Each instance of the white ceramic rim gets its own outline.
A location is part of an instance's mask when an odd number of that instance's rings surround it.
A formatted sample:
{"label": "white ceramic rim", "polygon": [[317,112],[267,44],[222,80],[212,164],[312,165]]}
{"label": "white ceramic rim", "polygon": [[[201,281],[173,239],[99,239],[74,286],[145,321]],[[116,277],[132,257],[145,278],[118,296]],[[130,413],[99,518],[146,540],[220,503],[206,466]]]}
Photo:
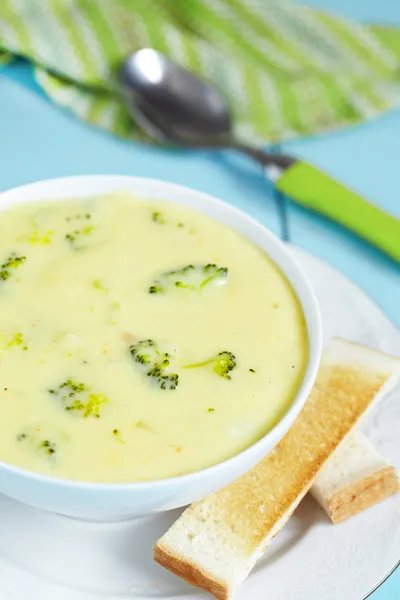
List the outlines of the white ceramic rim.
{"label": "white ceramic rim", "polygon": [[[0,468],[27,478],[63,488],[77,488],[81,490],[120,491],[137,489],[155,491],[159,488],[184,483],[189,486],[193,482],[210,474],[214,476],[241,457],[250,454],[265,444],[266,440],[280,429],[282,437],[301,410],[311,390],[318,371],[322,350],[322,321],[318,303],[313,290],[297,261],[287,249],[284,243],[264,225],[248,214],[227,202],[195,189],[158,179],[121,175],[105,175],[84,175],[50,179],[26,184],[0,193],[0,212],[12,205],[44,200],[57,200],[63,198],[75,198],[128,190],[146,198],[164,200],[163,191],[167,189],[176,196],[196,196],[199,202],[219,206],[224,213],[258,231],[275,246],[283,262],[297,272],[298,282],[294,283],[287,273],[285,267],[278,265],[291,284],[301,304],[307,327],[309,346],[309,355],[308,364],[300,387],[294,400],[284,415],[270,431],[256,442],[241,452],[226,460],[210,467],[191,473],[170,478],[146,481],[114,483],[102,483],[77,481],[40,474],[0,461]],[[236,227],[225,223],[258,246],[260,245]],[[74,184],[81,189],[79,193],[68,191]],[[197,207],[193,209],[208,215],[208,211]],[[226,222],[212,214],[212,218],[223,223]],[[147,192],[140,191],[140,187],[145,187]],[[175,199],[174,202],[186,204]]]}

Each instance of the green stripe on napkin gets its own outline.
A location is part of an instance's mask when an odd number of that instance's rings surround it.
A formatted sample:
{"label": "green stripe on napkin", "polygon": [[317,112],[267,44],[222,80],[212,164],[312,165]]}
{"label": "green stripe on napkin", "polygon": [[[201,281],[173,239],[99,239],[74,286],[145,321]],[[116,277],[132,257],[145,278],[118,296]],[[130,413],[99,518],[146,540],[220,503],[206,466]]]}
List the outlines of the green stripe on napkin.
{"label": "green stripe on napkin", "polygon": [[277,141],[299,135],[305,135],[353,124],[399,105],[400,93],[400,31],[389,28],[361,25],[285,0],[0,0],[0,52],[0,64],[9,60],[11,55],[21,55],[33,61],[38,83],[55,102],[69,109],[82,119],[118,135],[142,140],[148,138],[132,121],[119,98],[117,80],[118,67],[129,53],[148,46],[158,49],[182,65],[215,83],[228,98],[235,117],[236,135],[253,142]]}

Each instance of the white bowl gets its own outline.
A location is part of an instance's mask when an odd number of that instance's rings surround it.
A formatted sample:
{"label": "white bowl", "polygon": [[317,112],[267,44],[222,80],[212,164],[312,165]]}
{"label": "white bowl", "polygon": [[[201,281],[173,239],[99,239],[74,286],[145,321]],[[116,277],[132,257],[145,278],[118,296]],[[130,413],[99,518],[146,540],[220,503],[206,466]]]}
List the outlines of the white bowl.
{"label": "white bowl", "polygon": [[304,404],[316,377],[321,351],[322,329],[318,306],[311,287],[285,245],[261,224],[245,213],[213,197],[194,190],[158,180],[125,176],[103,175],[63,178],[44,181],[17,188],[0,194],[0,210],[14,204],[38,200],[88,196],[120,190],[128,190],[147,198],[173,201],[192,207],[224,223],[242,234],[265,251],[280,268],[292,285],[301,303],[307,325],[309,340],[309,358],[303,382],[290,408],[277,425],[260,440],[239,454],[210,468],[175,478],[147,482],[115,484],[100,484],[69,481],[37,474],[0,462],[0,492],[27,504],[49,511],[77,518],[100,521],[112,521],[147,515],[157,511],[164,511],[186,505],[226,485],[250,469],[273,449],[293,423]]}

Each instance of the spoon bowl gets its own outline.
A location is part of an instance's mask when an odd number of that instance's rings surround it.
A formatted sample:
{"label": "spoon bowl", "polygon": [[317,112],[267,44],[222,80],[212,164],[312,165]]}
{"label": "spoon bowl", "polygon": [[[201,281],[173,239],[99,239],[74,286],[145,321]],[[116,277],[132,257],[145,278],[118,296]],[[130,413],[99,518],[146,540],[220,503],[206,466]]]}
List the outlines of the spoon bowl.
{"label": "spoon bowl", "polygon": [[123,65],[121,72],[122,92],[132,115],[152,136],[184,146],[216,146],[230,145],[231,129],[231,119],[229,109],[220,93],[214,88],[173,62],[156,50],[145,48],[129,56]]}

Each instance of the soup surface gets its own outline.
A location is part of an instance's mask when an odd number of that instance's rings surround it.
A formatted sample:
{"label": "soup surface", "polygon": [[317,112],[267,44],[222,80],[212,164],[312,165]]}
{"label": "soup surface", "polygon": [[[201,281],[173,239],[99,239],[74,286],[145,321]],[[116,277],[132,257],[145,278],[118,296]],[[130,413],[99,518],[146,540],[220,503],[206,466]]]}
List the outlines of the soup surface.
{"label": "soup surface", "polygon": [[56,477],[99,482],[124,482],[165,478],[205,468],[235,455],[263,436],[281,417],[291,403],[302,380],[308,355],[307,333],[301,307],[287,280],[260,249],[222,224],[179,204],[139,199],[124,193],[105,196],[16,206],[0,213],[0,461]]}

